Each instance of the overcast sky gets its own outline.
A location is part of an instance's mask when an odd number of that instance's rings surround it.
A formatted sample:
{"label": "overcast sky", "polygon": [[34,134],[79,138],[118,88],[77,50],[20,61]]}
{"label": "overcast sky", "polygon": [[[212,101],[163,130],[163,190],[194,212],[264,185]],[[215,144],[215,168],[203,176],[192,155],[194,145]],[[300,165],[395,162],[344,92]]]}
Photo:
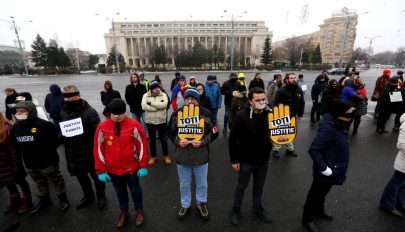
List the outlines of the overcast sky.
{"label": "overcast sky", "polygon": [[[345,6],[351,9],[356,10],[358,14],[357,36],[355,46],[368,48],[370,40],[364,37],[382,36],[373,41],[374,52],[379,52],[389,50],[395,51],[398,47],[405,46],[405,0],[262,0],[197,0],[94,0],[0,0],[0,45],[14,45],[16,38],[10,27],[4,20],[11,21],[10,16],[14,16],[19,27],[21,39],[25,41],[28,50],[38,32],[46,41],[55,37],[64,48],[76,47],[92,53],[106,53],[104,35],[112,25],[103,17],[94,16],[98,13],[107,16],[111,16],[118,12],[121,14],[113,19],[117,21],[209,20],[230,20],[230,14],[222,13],[225,9],[236,14],[247,11],[239,20],[264,20],[268,29],[274,33],[273,42],[296,35],[306,34],[319,30],[318,25],[322,24],[324,19],[331,17],[332,12],[339,11]],[[32,23],[24,22],[33,19]]]}

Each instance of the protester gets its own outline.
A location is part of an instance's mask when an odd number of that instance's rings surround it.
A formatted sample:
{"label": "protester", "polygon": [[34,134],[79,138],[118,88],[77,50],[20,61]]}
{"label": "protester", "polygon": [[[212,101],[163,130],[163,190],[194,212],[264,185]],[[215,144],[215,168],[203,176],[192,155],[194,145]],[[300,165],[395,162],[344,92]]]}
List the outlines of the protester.
{"label": "protester", "polygon": [[93,180],[96,191],[97,199],[97,205],[98,209],[104,208],[106,204],[105,185],[103,182],[99,181],[95,173],[93,154],[93,141],[96,128],[100,120],[96,110],[90,106],[86,100],[82,99],[78,88],[73,85],[68,85],[63,88],[63,96],[65,101],[65,105],[61,113],[61,122],[71,122],[78,119],[84,131],[80,134],[74,135],[67,135],[62,132],[67,166],[69,173],[77,178],[83,192],[83,196],[76,208],[81,209],[91,204],[95,199],[94,193],[89,175]]}
{"label": "protester", "polygon": [[215,79],[213,75],[208,75],[207,77],[207,81],[204,87],[205,87],[206,95],[210,100],[211,106],[211,112],[215,120],[216,121],[217,121],[217,117],[218,111],[221,107],[222,101],[222,96],[220,91],[220,87],[216,84],[214,83]]}
{"label": "protester", "polygon": [[[224,95],[224,103],[225,107],[224,118],[224,124],[223,133],[227,133],[228,121],[229,115],[229,111],[231,106],[231,102],[233,97],[232,93],[236,90],[237,90],[237,86],[239,85],[237,81],[237,77],[236,73],[231,72],[233,73],[230,73],[229,80],[225,81],[221,87],[221,94]],[[205,99],[201,98],[200,104],[203,105],[204,100]]]}
{"label": "protester", "polygon": [[132,114],[132,118],[136,119],[137,121],[141,122],[142,114],[143,112],[141,104],[142,99],[143,95],[147,92],[146,88],[144,85],[140,84],[140,79],[138,74],[136,73],[132,73],[130,79],[130,84],[126,86],[125,95],[125,99],[127,104],[129,105],[131,114]]}
{"label": "protester", "polygon": [[359,77],[355,81],[355,86],[357,90],[356,91],[358,96],[362,96],[359,98],[362,100],[357,101],[355,106],[353,107],[357,108],[353,111],[353,119],[354,125],[352,134],[355,135],[358,133],[358,129],[361,122],[361,117],[366,114],[367,114],[367,104],[368,99],[366,98],[367,94],[365,84]]}
{"label": "protester", "polygon": [[175,152],[175,157],[180,184],[181,206],[177,216],[179,220],[184,220],[190,210],[191,202],[191,189],[192,177],[194,174],[194,178],[196,187],[196,199],[198,211],[202,220],[209,220],[209,213],[207,208],[208,192],[208,186],[207,182],[208,172],[209,150],[209,145],[212,140],[211,136],[213,132],[212,131],[216,123],[209,110],[202,107],[199,110],[199,120],[204,119],[203,134],[201,140],[181,140],[178,136],[178,111],[182,112],[186,106],[193,104],[197,107],[199,104],[200,96],[198,92],[195,88],[189,88],[185,93],[185,106],[178,108],[172,115],[168,124],[169,128],[169,138],[176,147]]}
{"label": "protester", "polygon": [[375,86],[371,99],[371,101],[376,101],[377,103],[376,107],[375,108],[374,117],[377,118],[379,117],[380,113],[380,100],[382,91],[385,87],[389,85],[390,79],[391,70],[389,69],[384,69],[383,71],[383,75],[377,78]]}
{"label": "protester", "polygon": [[282,79],[282,75],[280,74],[274,74],[273,81],[270,82],[267,87],[266,97],[269,105],[272,107],[274,106],[274,101],[276,97],[277,93],[285,84]]}
{"label": "protester", "polygon": [[262,88],[264,91],[264,83],[261,77],[261,73],[256,73],[253,79],[250,81],[248,90],[253,89],[251,88],[257,87]]}
{"label": "protester", "polygon": [[321,74],[317,76],[314,82],[315,83],[316,83],[322,78],[324,78],[327,83],[329,81],[328,72],[325,70],[323,70]]}
{"label": "protester", "polygon": [[[9,192],[10,196],[10,200],[9,204],[5,207],[4,213],[8,213],[15,209],[18,209],[18,213],[22,214],[29,211],[32,207],[31,194],[30,186],[29,185],[25,178],[27,175],[23,166],[21,157],[16,153],[15,148],[11,142],[10,133],[12,126],[0,111],[0,189],[6,186]],[[17,188],[16,184],[20,186],[22,193],[22,197]]]}
{"label": "protester", "polygon": [[156,141],[156,131],[159,135],[159,138],[162,146],[163,158],[164,164],[171,165],[171,160],[168,154],[167,137],[166,133],[167,111],[166,109],[168,100],[166,94],[161,91],[160,86],[156,81],[150,81],[150,90],[144,94],[142,101],[142,107],[145,112],[145,119],[150,138],[149,143],[151,155],[148,163],[150,167],[155,164],[157,160]]}
{"label": "protester", "polygon": [[[322,77],[312,86],[311,93],[312,103],[313,103],[311,111],[311,122],[317,122],[320,120],[321,110],[321,102],[320,100],[322,92],[323,92],[327,85],[326,79],[324,76],[320,76]],[[316,117],[315,119],[315,115],[316,113]]]}
{"label": "protester", "polygon": [[196,80],[196,77],[194,76],[190,76],[189,81],[190,82],[188,82],[191,87],[196,87],[198,83]]}
{"label": "protester", "polygon": [[184,104],[184,92],[190,87],[188,84],[184,75],[181,75],[179,78],[178,84],[173,88],[171,98],[171,102],[173,110],[175,110],[183,106]]}
{"label": "protester", "polygon": [[51,204],[48,182],[53,184],[60,203],[60,210],[63,212],[67,210],[70,204],[67,199],[65,182],[62,174],[59,168],[59,156],[56,150],[60,144],[58,140],[58,133],[53,124],[37,117],[36,107],[32,101],[21,101],[15,105],[17,123],[13,126],[10,137],[10,141],[15,144],[18,153],[22,155],[25,167],[27,172],[37,185],[37,195],[40,201],[31,209],[31,214],[35,214],[48,208]]}
{"label": "protester", "polygon": [[[299,74],[298,78],[297,83],[299,87],[303,92],[304,96],[307,90],[307,87],[305,83],[303,74]],[[327,83],[326,79],[325,77],[325,82]]]}
{"label": "protester", "polygon": [[247,87],[243,85],[239,85],[237,91],[235,91],[233,92],[233,96],[229,113],[229,120],[228,118],[229,123],[229,127],[230,129],[232,128],[232,124],[238,112],[239,112],[246,108],[249,108],[249,101],[248,94],[246,88]]}
{"label": "protester", "polygon": [[175,78],[173,78],[171,82],[170,91],[173,91],[174,87],[177,85],[181,75],[179,71],[176,71],[175,74]]}
{"label": "protester", "polygon": [[12,88],[6,88],[4,91],[5,95],[6,94],[5,102],[6,112],[5,110],[6,116],[6,118],[9,120],[13,120],[13,116],[12,118],[13,112],[13,106],[15,105],[17,96],[18,96],[17,92]]}
{"label": "protester", "polygon": [[322,116],[327,113],[329,112],[329,108],[330,102],[336,99],[340,99],[340,95],[339,91],[337,87],[337,80],[333,79],[330,79],[326,88],[322,93],[321,102],[321,110],[320,108],[321,114]]}
{"label": "protester", "polygon": [[119,91],[113,89],[113,86],[111,81],[110,80],[106,80],[104,83],[104,90],[100,92],[101,100],[101,101],[104,106],[103,114],[105,117],[109,117],[110,113],[108,111],[108,105],[112,100],[116,98],[120,98],[121,100],[121,96],[119,92]]}
{"label": "protester", "polygon": [[238,76],[238,82],[241,86],[242,85],[248,86],[245,79],[245,74],[243,73],[239,73]]}
{"label": "protester", "polygon": [[391,97],[394,94],[399,94],[402,99],[401,91],[398,87],[398,83],[399,77],[395,76],[397,77],[390,78],[389,85],[384,88],[381,92],[380,97],[378,102],[379,106],[379,116],[377,120],[377,133],[381,134],[388,133],[388,132],[385,128],[386,123],[389,119],[392,113],[395,113],[396,115],[394,123],[394,131],[400,130],[399,129],[400,124],[399,119],[401,115],[403,100],[396,102],[392,102]]}
{"label": "protester", "polygon": [[33,102],[36,107],[36,109],[38,117],[44,120],[49,121],[48,117],[46,114],[44,109],[39,105],[38,100],[33,98],[31,94],[28,92],[21,92],[17,94],[16,103],[23,101],[29,101]]}
{"label": "protester", "polygon": [[143,72],[139,72],[140,84],[144,85],[146,87],[146,91],[150,90],[149,89],[149,81],[145,79],[145,74]]}
{"label": "protester", "polygon": [[333,185],[342,185],[346,179],[346,173],[348,168],[349,154],[348,125],[352,117],[352,113],[353,109],[350,105],[339,100],[333,100],[331,103],[329,113],[324,116],[320,122],[316,135],[312,142],[308,151],[313,161],[313,181],[307,196],[304,208],[302,221],[307,228],[311,231],[320,231],[314,221],[314,216],[331,221],[333,217],[326,213],[324,208],[325,198]]}
{"label": "protester", "polygon": [[200,95],[200,97],[199,106],[203,107],[209,110],[211,110],[211,105],[210,100],[205,94],[205,88],[203,84],[199,83],[198,83],[196,88],[198,91]]}
{"label": "protester", "polygon": [[256,87],[250,90],[248,95],[250,108],[246,108],[237,113],[234,120],[229,138],[228,145],[232,167],[238,174],[238,183],[235,189],[233,206],[230,216],[230,222],[234,225],[239,224],[241,217],[241,212],[242,202],[245,190],[248,186],[252,174],[253,176],[253,206],[252,211],[262,220],[266,222],[271,222],[272,220],[262,204],[262,194],[267,173],[268,167],[269,155],[272,148],[272,144],[270,140],[268,118],[269,111],[266,109],[266,97],[263,89]]}
{"label": "protester", "polygon": [[96,172],[100,181],[107,182],[111,180],[113,184],[119,202],[120,210],[120,214],[116,226],[119,229],[124,227],[127,223],[129,212],[128,192],[127,190],[128,186],[134,203],[135,217],[135,225],[140,226],[145,222],[145,216],[143,210],[143,203],[142,190],[140,186],[140,178],[145,177],[148,173],[146,166],[148,161],[148,148],[146,140],[146,135],[144,130],[139,122],[130,118],[125,115],[126,110],[126,106],[124,101],[120,99],[114,99],[109,103],[111,117],[100,123],[97,127],[94,139],[94,156]]}

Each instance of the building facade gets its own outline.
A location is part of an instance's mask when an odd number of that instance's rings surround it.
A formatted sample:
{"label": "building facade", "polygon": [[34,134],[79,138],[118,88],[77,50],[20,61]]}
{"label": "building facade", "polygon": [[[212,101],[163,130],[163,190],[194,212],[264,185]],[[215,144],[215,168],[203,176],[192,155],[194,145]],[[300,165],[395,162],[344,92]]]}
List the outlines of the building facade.
{"label": "building facade", "polygon": [[[104,35],[106,44],[107,53],[109,53],[114,44],[114,36],[116,43],[117,49],[124,57],[127,65],[132,68],[141,68],[148,67],[153,48],[162,45],[167,49],[169,59],[167,64],[173,68],[175,55],[181,51],[193,46],[197,41],[207,49],[211,49],[214,45],[223,50],[226,56],[230,55],[231,46],[232,23],[229,21],[166,21],[164,22],[114,22],[113,27]],[[246,64],[257,65],[260,59],[256,59],[261,54],[264,41],[268,35],[272,39],[272,34],[265,25],[265,21],[235,21],[233,33],[235,53],[243,55]]]}

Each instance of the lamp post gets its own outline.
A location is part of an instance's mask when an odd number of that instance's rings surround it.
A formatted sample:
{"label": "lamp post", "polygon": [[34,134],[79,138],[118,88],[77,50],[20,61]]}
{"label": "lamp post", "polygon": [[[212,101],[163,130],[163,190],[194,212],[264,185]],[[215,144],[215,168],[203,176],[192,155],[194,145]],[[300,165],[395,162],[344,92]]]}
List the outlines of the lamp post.
{"label": "lamp post", "polygon": [[[14,31],[16,35],[19,46],[20,51],[21,55],[21,60],[24,67],[24,69],[27,76],[28,74],[28,68],[25,59],[25,57],[23,49],[21,45],[21,42],[19,36],[18,30],[18,26],[16,24],[14,18],[16,17],[10,16],[12,22],[7,21],[9,20],[1,19],[1,20],[6,22],[11,25],[14,30]],[[28,20],[30,21],[22,21],[25,22],[32,22],[32,20]],[[21,21],[20,23],[22,23]]]}
{"label": "lamp post", "polygon": [[[231,72],[233,72],[234,49],[234,21],[235,21],[237,17],[242,17],[242,14],[246,14],[247,12],[248,11],[244,11],[240,13],[236,15],[235,15],[232,13],[230,14],[231,18]],[[226,13],[229,11],[225,10],[224,9],[224,13]],[[225,16],[220,16],[223,17]]]}
{"label": "lamp post", "polygon": [[[118,59],[118,53],[115,34],[114,20],[113,16],[111,16],[111,20],[113,36],[113,47],[115,51],[115,56],[117,71],[119,75],[120,72],[120,67]],[[104,16],[97,13],[96,14],[96,15],[97,16]],[[109,18],[105,16],[103,17],[106,17],[106,20],[109,20]],[[118,15],[121,13],[116,13],[116,15]]]}
{"label": "lamp post", "polygon": [[357,16],[365,14],[367,14],[370,12],[365,12],[358,14],[351,14],[347,12],[349,10],[346,7],[342,9],[342,13],[345,14],[347,14],[347,19],[345,31],[343,42],[341,48],[339,60],[339,67],[341,67],[342,57],[344,51],[346,46],[347,35],[350,23],[350,17],[353,16]]}

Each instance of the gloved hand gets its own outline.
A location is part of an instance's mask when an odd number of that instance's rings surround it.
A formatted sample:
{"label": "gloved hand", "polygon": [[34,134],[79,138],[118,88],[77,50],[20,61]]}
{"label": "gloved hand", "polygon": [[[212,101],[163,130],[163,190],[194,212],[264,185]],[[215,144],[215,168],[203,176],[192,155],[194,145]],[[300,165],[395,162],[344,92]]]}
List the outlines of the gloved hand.
{"label": "gloved hand", "polygon": [[137,176],[141,178],[146,176],[148,173],[147,169],[145,168],[140,168],[137,173]]}
{"label": "gloved hand", "polygon": [[98,179],[103,182],[108,182],[112,179],[111,178],[107,172],[103,172],[103,173],[98,174]]}
{"label": "gloved hand", "polygon": [[321,173],[326,176],[328,176],[332,175],[332,171],[327,165],[327,168],[323,171]]}

